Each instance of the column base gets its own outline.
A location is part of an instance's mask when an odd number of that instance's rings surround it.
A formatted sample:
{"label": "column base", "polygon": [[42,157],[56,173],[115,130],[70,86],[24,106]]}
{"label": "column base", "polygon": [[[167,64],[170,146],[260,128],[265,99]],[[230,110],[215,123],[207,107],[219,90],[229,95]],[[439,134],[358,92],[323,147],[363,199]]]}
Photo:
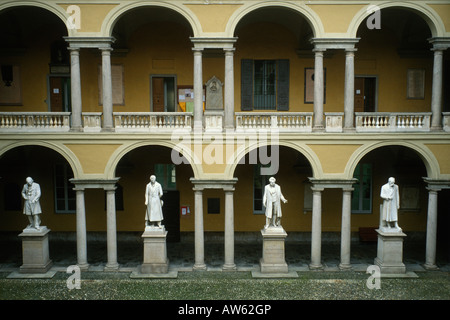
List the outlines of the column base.
{"label": "column base", "polygon": [[236,271],[237,269],[236,265],[234,264],[224,264],[222,268],[223,271]]}
{"label": "column base", "polygon": [[438,271],[439,269],[440,268],[436,266],[438,265],[433,264],[429,264],[425,263],[424,265],[423,263],[423,267],[427,270],[432,271]]}
{"label": "column base", "polygon": [[311,264],[313,263],[309,264],[309,266],[308,266],[310,270],[315,271],[323,270],[323,265],[321,264]]}
{"label": "column base", "polygon": [[206,271],[207,269],[205,264],[194,264],[193,269],[193,271]]}
{"label": "column base", "polygon": [[118,271],[119,267],[119,264],[117,263],[112,263],[110,264],[106,264],[105,268],[104,266],[104,271],[107,272],[111,272]]}
{"label": "column base", "polygon": [[339,264],[339,266],[338,266],[340,270],[345,271],[352,270],[352,268],[353,268],[351,264],[341,264],[343,263]]}
{"label": "column base", "polygon": [[87,263],[77,263],[77,265],[80,269],[82,271],[86,271],[88,270],[90,265]]}

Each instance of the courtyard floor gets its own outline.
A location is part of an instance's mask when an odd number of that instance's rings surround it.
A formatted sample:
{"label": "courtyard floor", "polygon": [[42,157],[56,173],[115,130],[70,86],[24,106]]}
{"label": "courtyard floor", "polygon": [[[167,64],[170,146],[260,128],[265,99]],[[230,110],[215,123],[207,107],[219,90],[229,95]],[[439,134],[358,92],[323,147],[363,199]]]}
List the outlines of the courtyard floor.
{"label": "courtyard floor", "polygon": [[[310,259],[310,243],[286,242],[286,261],[293,278],[255,278],[253,272],[258,271],[262,248],[260,243],[235,243],[235,261],[238,271],[222,272],[223,256],[223,242],[205,242],[205,260],[207,271],[192,271],[194,260],[194,244],[190,242],[167,243],[167,250],[169,265],[169,271],[177,276],[173,278],[158,278],[144,279],[131,277],[142,262],[143,247],[140,240],[118,241],[118,253],[119,271],[107,272],[103,270],[107,260],[107,250],[105,241],[88,241],[88,254],[89,270],[81,272],[79,289],[70,289],[68,285],[72,274],[67,272],[68,266],[76,264],[76,243],[72,241],[50,241],[50,257],[53,262],[54,275],[47,279],[17,279],[9,277],[12,273],[17,273],[21,264],[21,244],[17,241],[1,241],[2,250],[0,254],[0,300],[6,301],[69,300],[128,300],[153,301],[149,306],[162,306],[169,301],[175,304],[165,306],[174,312],[188,312],[188,306],[205,306],[212,303],[221,310],[227,301],[248,301],[271,304],[273,308],[297,307],[295,301],[328,300],[438,300],[443,301],[450,300],[450,265],[448,253],[438,253],[438,271],[430,271],[423,268],[425,253],[424,243],[404,243],[404,260],[408,276],[403,277],[374,279],[366,268],[373,264],[377,253],[376,243],[363,243],[353,240],[351,255],[352,270],[343,272],[338,268],[340,248],[338,243],[322,243],[322,260],[324,268],[319,271],[311,271],[308,267]],[[218,301],[225,303],[217,306]]]}

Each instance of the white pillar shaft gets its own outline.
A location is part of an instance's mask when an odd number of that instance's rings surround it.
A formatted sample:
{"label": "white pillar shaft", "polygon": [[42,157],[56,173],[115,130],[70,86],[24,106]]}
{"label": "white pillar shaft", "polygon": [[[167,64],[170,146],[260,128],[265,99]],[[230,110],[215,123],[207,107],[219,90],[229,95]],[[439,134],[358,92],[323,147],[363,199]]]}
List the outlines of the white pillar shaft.
{"label": "white pillar shaft", "polygon": [[225,249],[224,265],[223,268],[225,270],[233,270],[237,268],[234,261],[234,220],[233,195],[233,191],[225,191]]}
{"label": "white pillar shaft", "polygon": [[340,268],[350,268],[351,266],[350,262],[351,240],[351,190],[343,190],[342,210],[341,239],[341,257]]}
{"label": "white pillar shaft", "polygon": [[85,206],[84,189],[76,189],[76,218],[77,250],[77,265],[82,269],[88,269],[87,254],[87,246],[86,227]]}
{"label": "white pillar shaft", "polygon": [[311,261],[310,268],[322,268],[321,259],[321,194],[322,190],[313,190],[313,198],[312,221],[312,227],[311,250]]}
{"label": "white pillar shaft", "polygon": [[203,216],[203,192],[200,190],[195,190],[194,195],[195,193],[195,261],[193,269],[196,270],[205,270],[206,266],[204,260],[204,239]]}
{"label": "white pillar shaft", "polygon": [[69,47],[71,59],[71,70],[70,68],[71,76],[71,119],[72,123],[71,125],[71,129],[77,131],[82,131],[82,110],[81,87],[80,66],[79,53],[79,49],[74,49]]}
{"label": "white pillar shaft", "polygon": [[428,268],[436,268],[436,244],[437,228],[437,224],[438,194],[436,190],[429,190],[428,210],[427,217],[427,223],[426,246],[426,257],[425,266]]}
{"label": "white pillar shaft", "polygon": [[315,59],[314,82],[314,128],[320,130],[324,128],[323,119],[323,104],[324,90],[323,67],[323,51],[319,51],[315,50]]}
{"label": "white pillar shaft", "polygon": [[203,91],[202,68],[202,50],[197,49],[193,49],[194,51],[194,129],[201,129],[203,126]]}
{"label": "white pillar shaft", "polygon": [[106,269],[118,269],[117,256],[117,249],[116,218],[115,195],[115,190],[106,190],[107,198],[107,242],[107,253],[108,261],[106,265]]}
{"label": "white pillar shaft", "polygon": [[102,95],[103,103],[103,130],[112,130],[113,126],[113,111],[112,90],[112,86],[111,63],[110,55],[111,49],[109,48],[107,49],[102,49],[102,89],[103,97]]}
{"label": "white pillar shaft", "polygon": [[234,49],[226,49],[225,52],[225,97],[224,101],[225,107],[225,128],[230,129],[234,128],[234,61],[233,57],[234,53]]}
{"label": "white pillar shaft", "polygon": [[443,68],[443,50],[434,50],[434,58],[433,71],[432,88],[431,111],[432,111],[431,128],[434,129],[440,129],[442,126],[442,118],[441,114],[442,110],[442,90]]}
{"label": "white pillar shaft", "polygon": [[344,128],[348,129],[352,129],[354,126],[354,53],[351,49],[346,51],[345,66],[345,80],[344,103]]}

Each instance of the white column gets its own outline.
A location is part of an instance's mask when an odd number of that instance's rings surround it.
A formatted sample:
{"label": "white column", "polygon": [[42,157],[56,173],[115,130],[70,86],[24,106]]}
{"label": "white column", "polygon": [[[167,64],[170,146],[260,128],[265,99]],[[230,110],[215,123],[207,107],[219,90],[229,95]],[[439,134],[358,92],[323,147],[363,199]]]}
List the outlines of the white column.
{"label": "white column", "polygon": [[344,129],[349,130],[354,129],[354,53],[357,49],[346,49],[345,68],[345,80],[344,103]]}
{"label": "white column", "polygon": [[427,220],[426,248],[426,260],[424,266],[428,269],[437,269],[436,262],[436,248],[437,226],[437,220],[438,198],[438,190],[430,188],[428,188],[429,194]]}
{"label": "white column", "polygon": [[234,61],[233,57],[235,48],[225,49],[225,97],[224,99],[225,119],[224,123],[225,129],[234,129]]}
{"label": "white column", "polygon": [[194,129],[202,129],[203,125],[203,91],[202,68],[202,49],[193,48],[194,56]]}
{"label": "white column", "polygon": [[116,270],[120,267],[117,261],[117,245],[116,222],[116,218],[115,195],[115,187],[106,189],[107,221],[107,255],[108,261],[105,267],[105,270]]}
{"label": "white column", "polygon": [[82,131],[82,109],[81,88],[80,67],[79,52],[80,48],[73,48],[69,47],[71,59],[71,70],[70,68],[71,76],[71,123],[71,130],[76,131]]}
{"label": "white column", "polygon": [[86,228],[85,205],[84,188],[78,187],[73,188],[76,192],[76,224],[77,246],[77,264],[81,270],[87,270],[89,266],[87,259],[87,245]]}
{"label": "white column", "polygon": [[440,130],[442,127],[442,118],[441,114],[442,110],[442,90],[443,68],[443,50],[434,49],[434,57],[433,72],[432,87],[431,110],[432,114],[431,123],[431,130]]}
{"label": "white column", "polygon": [[339,265],[340,269],[347,269],[351,268],[350,258],[351,244],[351,193],[353,189],[343,189],[342,210],[341,235],[341,261]]}
{"label": "white column", "polygon": [[225,255],[224,260],[223,270],[236,270],[236,266],[234,260],[234,209],[233,190],[225,190],[225,249]]}
{"label": "white column", "polygon": [[313,130],[320,131],[324,129],[323,103],[324,91],[323,65],[323,58],[324,50],[314,49],[315,55],[314,85],[314,123]]}
{"label": "white column", "polygon": [[311,187],[313,194],[312,222],[311,248],[311,261],[310,266],[309,264],[310,269],[318,269],[322,268],[321,259],[321,194],[324,188]]}
{"label": "white column", "polygon": [[102,89],[103,97],[102,95],[103,103],[103,130],[108,131],[113,131],[113,112],[112,89],[111,62],[110,56],[111,54],[112,48],[102,48]]}
{"label": "white column", "polygon": [[204,260],[204,239],[203,216],[203,190],[194,189],[195,201],[195,262],[193,268],[195,270],[206,270],[206,266]]}

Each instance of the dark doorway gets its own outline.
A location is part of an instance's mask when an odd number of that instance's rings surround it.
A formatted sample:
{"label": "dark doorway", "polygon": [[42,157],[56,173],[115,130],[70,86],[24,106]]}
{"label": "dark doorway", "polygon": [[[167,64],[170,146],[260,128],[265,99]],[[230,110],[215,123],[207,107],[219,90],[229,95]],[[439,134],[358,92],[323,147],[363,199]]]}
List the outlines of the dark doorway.
{"label": "dark doorway", "polygon": [[164,194],[162,198],[164,203],[163,208],[164,219],[163,224],[167,231],[167,242],[180,242],[180,195],[178,190],[169,190],[167,191],[163,191]]}

